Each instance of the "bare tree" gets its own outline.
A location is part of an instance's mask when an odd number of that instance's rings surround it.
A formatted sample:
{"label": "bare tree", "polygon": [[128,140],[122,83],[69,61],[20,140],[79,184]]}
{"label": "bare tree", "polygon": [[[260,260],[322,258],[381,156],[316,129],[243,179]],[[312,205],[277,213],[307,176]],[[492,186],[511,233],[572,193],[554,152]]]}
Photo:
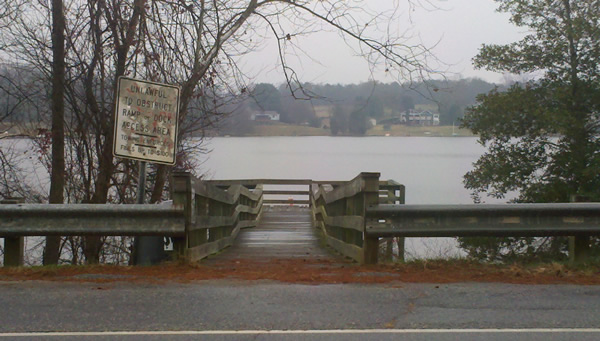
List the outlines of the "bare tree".
{"label": "bare tree", "polygon": [[[137,180],[135,162],[112,156],[115,113],[115,91],[118,77],[123,75],[181,86],[178,167],[192,167],[190,153],[200,150],[204,129],[217,123],[223,116],[225,107],[247,93],[247,79],[238,67],[239,61],[269,36],[274,36],[278,44],[280,67],[287,80],[288,90],[296,97],[312,96],[303,87],[288,58],[300,49],[295,40],[299,36],[323,29],[335,30],[375,67],[380,67],[404,80],[428,78],[429,74],[426,64],[429,51],[421,46],[409,44],[403,37],[392,34],[389,26],[398,8],[385,13],[370,12],[359,0],[326,0],[320,1],[298,0],[201,0],[197,1],[137,0],[68,0],[63,4],[66,17],[65,36],[65,172],[64,201],[99,203],[113,202],[128,203],[133,202]],[[47,2],[39,0],[26,3],[17,19],[2,32],[8,37],[7,52],[45,76],[47,85],[51,85],[53,58],[52,25],[48,20],[53,12]],[[100,261],[105,239],[94,237],[82,241],[66,240],[68,248],[81,248],[87,263]],[[163,195],[170,167],[158,166],[151,169],[149,190],[151,202],[158,202]],[[124,249],[123,244],[110,242],[114,249]],[[76,254],[70,261],[81,259]],[[192,141],[189,136],[201,137]]]}
{"label": "bare tree", "polygon": [[[49,203],[54,204],[63,204],[64,200],[65,168],[65,163],[64,150],[65,146],[64,135],[64,100],[65,66],[65,21],[63,9],[63,0],[52,0],[52,96],[52,126],[51,130],[52,142],[51,175],[51,180],[49,198]],[[44,257],[43,261],[44,265],[53,264],[57,264],[59,259],[60,240],[60,236],[46,236],[46,245],[44,251]]]}

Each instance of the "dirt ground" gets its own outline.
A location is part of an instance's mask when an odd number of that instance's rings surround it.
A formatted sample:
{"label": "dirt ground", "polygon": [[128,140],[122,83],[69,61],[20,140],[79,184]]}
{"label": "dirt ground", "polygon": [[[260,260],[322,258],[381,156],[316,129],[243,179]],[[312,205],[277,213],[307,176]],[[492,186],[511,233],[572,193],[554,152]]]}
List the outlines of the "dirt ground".
{"label": "dirt ground", "polygon": [[97,266],[71,266],[16,268],[0,268],[0,281],[22,281],[35,280],[58,281],[101,282],[125,281],[161,283],[174,282],[185,283],[206,280],[231,279],[252,281],[265,280],[302,284],[371,283],[379,283],[400,284],[404,282],[425,283],[486,282],[524,284],[561,284],[600,285],[600,266],[590,266],[578,269],[555,263],[532,266],[516,265],[494,265],[465,261],[424,261],[401,264],[383,264],[367,266],[350,263],[316,260],[292,259],[267,261],[238,259],[225,262],[206,262],[193,264],[166,263],[161,265],[132,267],[103,265]]}

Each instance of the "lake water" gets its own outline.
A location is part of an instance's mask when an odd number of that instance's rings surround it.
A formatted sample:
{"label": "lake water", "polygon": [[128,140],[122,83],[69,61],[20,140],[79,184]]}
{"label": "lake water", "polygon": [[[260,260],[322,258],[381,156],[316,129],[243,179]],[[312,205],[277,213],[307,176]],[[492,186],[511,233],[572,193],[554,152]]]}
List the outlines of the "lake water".
{"label": "lake water", "polygon": [[[464,188],[462,181],[464,174],[472,168],[472,164],[483,154],[484,148],[478,144],[476,138],[466,137],[282,137],[225,137],[209,139],[207,146],[211,151],[202,167],[211,179],[282,178],[324,180],[350,180],[361,172],[380,172],[382,180],[392,179],[406,186],[406,204],[471,204],[472,200],[469,191]],[[455,240],[450,238],[408,238],[406,244],[407,258],[432,258],[455,257],[463,255]],[[485,198],[486,203],[498,203],[501,201]]]}
{"label": "lake water", "polygon": [[226,137],[209,139],[207,146],[211,151],[201,169],[214,179],[279,178],[326,180],[350,180],[361,172],[380,172],[382,180],[392,179],[406,186],[406,204],[467,204],[472,203],[470,192],[463,187],[462,177],[484,151],[475,138],[456,137],[250,137]]}
{"label": "lake water", "polygon": [[[469,137],[221,137],[208,140],[205,146],[212,152],[202,156],[202,164],[199,173],[206,173],[209,179],[223,179],[277,178],[286,179],[341,180],[350,180],[361,172],[380,172],[382,180],[392,179],[406,186],[406,204],[472,204],[470,192],[463,187],[462,177],[484,151],[475,138]],[[462,255],[453,238],[412,238],[407,240],[407,253],[409,257],[429,258]],[[40,168],[34,166],[31,174],[40,182],[47,184],[44,180],[45,174],[39,174]],[[486,199],[486,203],[498,203],[498,200]]]}

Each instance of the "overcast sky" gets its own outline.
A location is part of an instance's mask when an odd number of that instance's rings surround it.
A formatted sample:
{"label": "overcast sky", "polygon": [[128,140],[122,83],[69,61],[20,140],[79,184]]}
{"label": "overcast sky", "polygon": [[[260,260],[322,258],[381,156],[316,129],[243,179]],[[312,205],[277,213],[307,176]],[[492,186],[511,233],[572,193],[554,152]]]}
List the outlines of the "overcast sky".
{"label": "overcast sky", "polygon": [[[436,10],[417,8],[409,14],[412,25],[404,18],[405,23],[397,26],[398,34],[410,29],[413,36],[418,36],[425,46],[434,46],[433,53],[448,66],[439,66],[439,71],[448,70],[448,78],[477,77],[493,82],[503,82],[503,75],[482,70],[474,70],[470,62],[484,42],[502,44],[519,40],[524,34],[524,30],[509,23],[509,14],[495,12],[497,5],[493,0],[430,0],[440,8]],[[368,64],[361,58],[355,56],[355,52],[344,44],[337,33],[316,33],[304,38],[297,38],[296,44],[313,59],[303,55],[290,59],[303,82],[339,84],[360,83],[374,78],[385,83],[397,80],[382,72],[371,75]],[[280,83],[284,81],[281,70],[278,66],[275,44],[271,42],[263,46],[260,50],[245,56],[242,67],[257,82]],[[392,6],[395,1],[387,0],[364,0],[371,6],[378,9]],[[402,3],[408,0],[398,0]]]}

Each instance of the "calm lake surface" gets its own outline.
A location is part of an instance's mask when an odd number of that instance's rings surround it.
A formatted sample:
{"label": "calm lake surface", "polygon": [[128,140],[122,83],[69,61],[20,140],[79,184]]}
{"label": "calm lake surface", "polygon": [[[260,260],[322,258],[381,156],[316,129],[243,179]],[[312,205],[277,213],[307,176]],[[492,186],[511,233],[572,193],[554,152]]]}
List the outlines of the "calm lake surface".
{"label": "calm lake surface", "polygon": [[[211,139],[206,145],[211,151],[203,165],[203,171],[214,179],[286,178],[322,180],[350,180],[361,172],[381,172],[381,179],[392,179],[406,185],[406,204],[471,204],[472,200],[469,191],[464,188],[462,177],[485,150],[477,142],[477,138],[469,137],[253,137],[224,137]],[[464,255],[453,238],[406,238],[406,258],[436,258],[459,257]],[[486,203],[498,203],[501,201],[485,198]]]}
{"label": "calm lake surface", "polygon": [[[469,137],[241,137],[222,137],[209,140],[207,146],[211,152],[202,166],[204,171],[213,179],[283,178],[323,180],[350,180],[361,172],[380,172],[382,180],[392,179],[406,186],[406,204],[472,204],[470,192],[463,187],[462,177],[484,151],[475,138]],[[487,203],[498,202],[486,198]]]}

